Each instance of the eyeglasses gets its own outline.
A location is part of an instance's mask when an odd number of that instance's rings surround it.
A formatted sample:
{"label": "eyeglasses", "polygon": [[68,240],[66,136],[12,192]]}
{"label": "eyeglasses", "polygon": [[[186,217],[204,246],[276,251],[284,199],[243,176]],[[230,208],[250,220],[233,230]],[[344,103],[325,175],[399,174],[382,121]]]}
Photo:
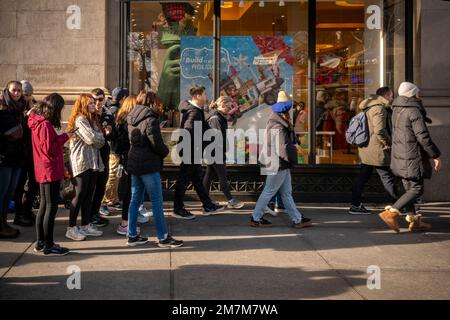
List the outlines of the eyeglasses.
{"label": "eyeglasses", "polygon": [[94,98],[95,101],[103,102],[104,100],[104,98]]}

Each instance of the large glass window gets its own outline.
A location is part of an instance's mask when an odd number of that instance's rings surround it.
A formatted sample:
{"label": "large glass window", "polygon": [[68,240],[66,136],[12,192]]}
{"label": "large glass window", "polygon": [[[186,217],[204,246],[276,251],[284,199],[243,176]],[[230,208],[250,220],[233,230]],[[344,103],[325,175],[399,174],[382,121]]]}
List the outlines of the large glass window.
{"label": "large glass window", "polygon": [[318,0],[317,5],[317,20],[316,29],[317,33],[316,48],[317,55],[316,102],[316,117],[315,121],[317,140],[317,154],[316,163],[321,164],[355,164],[359,163],[357,148],[352,147],[346,142],[345,134],[351,118],[360,111],[358,107],[363,100],[374,94],[379,87],[388,86],[395,90],[404,78],[404,1],[361,0],[345,1],[336,1]]}
{"label": "large glass window", "polygon": [[[218,79],[219,95],[231,96],[240,111],[240,117],[229,123],[231,128],[242,129],[265,129],[272,105],[277,101],[278,92],[283,89],[290,95],[296,106],[292,114],[293,121],[301,146],[298,157],[301,164],[307,164],[309,151],[308,138],[310,134],[316,134],[316,164],[347,164],[354,165],[359,163],[358,150],[346,143],[345,134],[351,118],[359,112],[359,104],[382,86],[388,86],[396,90],[405,76],[405,0],[358,0],[344,1],[316,0],[316,91],[312,93],[316,103],[315,116],[312,128],[308,126],[309,105],[308,68],[308,1],[301,0],[227,1],[131,1],[130,31],[128,42],[129,81],[131,92],[136,95],[140,89],[150,89],[157,91],[164,104],[165,112],[161,120],[164,124],[163,133],[168,144],[173,130],[179,126],[180,118],[178,107],[180,101],[189,98],[188,92],[191,85],[202,85],[206,87],[209,98],[213,98],[214,79]],[[220,69],[217,75],[214,71],[214,3],[221,3],[220,33]],[[244,139],[238,143],[245,145],[245,153],[255,146]]]}
{"label": "large glass window", "polygon": [[[308,50],[308,5],[306,1],[293,0],[289,1],[224,1],[221,8],[221,49],[220,94],[231,96],[240,107],[241,117],[234,122],[233,127],[245,129],[252,128],[257,130],[264,129],[270,116],[272,105],[277,102],[278,94],[280,90],[286,91],[292,100],[296,102],[296,107],[292,115],[298,137],[301,142],[301,148],[298,155],[299,163],[306,164],[308,160],[308,88],[307,84]],[[247,148],[256,147],[247,142]]]}

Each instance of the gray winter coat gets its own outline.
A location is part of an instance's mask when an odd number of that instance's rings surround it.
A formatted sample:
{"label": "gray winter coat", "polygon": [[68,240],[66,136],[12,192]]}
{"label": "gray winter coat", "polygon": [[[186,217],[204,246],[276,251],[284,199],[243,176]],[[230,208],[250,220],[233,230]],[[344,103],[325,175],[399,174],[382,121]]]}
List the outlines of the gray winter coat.
{"label": "gray winter coat", "polygon": [[400,96],[393,102],[393,114],[392,119],[393,129],[391,163],[391,169],[396,176],[406,179],[417,180],[424,178],[431,178],[432,170],[430,159],[438,159],[441,153],[432,140],[425,121],[432,122],[426,116],[426,112],[420,100],[414,97],[410,98]]}

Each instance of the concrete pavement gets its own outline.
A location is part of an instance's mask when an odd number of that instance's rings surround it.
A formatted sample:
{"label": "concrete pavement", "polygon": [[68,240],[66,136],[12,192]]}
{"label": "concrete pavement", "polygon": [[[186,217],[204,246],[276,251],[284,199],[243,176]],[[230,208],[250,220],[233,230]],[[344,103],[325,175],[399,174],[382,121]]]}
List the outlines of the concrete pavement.
{"label": "concrete pavement", "polygon": [[[424,205],[425,220],[433,225],[432,233],[408,233],[406,222],[402,221],[402,234],[396,234],[386,228],[377,216],[351,216],[347,214],[347,207],[338,205],[299,205],[300,210],[314,221],[313,228],[298,230],[290,228],[288,215],[281,213],[277,218],[267,217],[275,226],[269,229],[256,229],[248,226],[249,215],[254,204],[247,204],[243,210],[227,211],[221,216],[199,217],[191,221],[178,220],[168,215],[166,220],[174,237],[184,240],[186,246],[176,249],[161,249],[156,246],[153,221],[142,226],[143,234],[150,236],[151,242],[139,248],[129,248],[125,246],[126,239],[114,233],[121,216],[110,218],[111,224],[103,229],[105,236],[76,243],[64,237],[68,221],[67,210],[60,208],[55,231],[55,241],[73,251],[65,257],[47,257],[34,253],[34,228],[20,228],[23,234],[16,240],[0,240],[0,299],[270,299],[450,299],[450,203]],[[68,290],[66,283],[68,277],[67,268],[74,265],[81,269],[81,290]],[[367,268],[373,265],[379,267],[381,272],[381,289],[370,290],[367,286],[368,275]],[[201,215],[199,205],[191,204],[194,214]],[[379,212],[382,208],[374,206],[374,212]]]}

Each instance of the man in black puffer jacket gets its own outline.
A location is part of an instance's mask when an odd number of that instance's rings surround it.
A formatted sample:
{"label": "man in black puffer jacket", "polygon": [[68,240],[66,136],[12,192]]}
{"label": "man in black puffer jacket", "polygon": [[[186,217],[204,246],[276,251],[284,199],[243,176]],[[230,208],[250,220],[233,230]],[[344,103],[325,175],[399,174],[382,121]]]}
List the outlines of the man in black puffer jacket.
{"label": "man in black puffer jacket", "polygon": [[432,140],[426,124],[432,122],[427,116],[425,110],[419,97],[419,88],[411,83],[405,82],[400,85],[398,98],[393,101],[393,115],[392,119],[393,129],[391,163],[392,172],[397,176],[401,178],[406,192],[403,196],[401,196],[393,206],[388,206],[385,211],[379,214],[383,221],[392,229],[399,232],[397,219],[399,215],[399,210],[406,208],[408,214],[406,219],[409,224],[409,231],[420,230],[429,230],[431,226],[421,221],[420,215],[416,215],[414,203],[422,196],[424,191],[424,179],[430,179],[432,174],[431,158],[434,162],[434,170],[439,171],[441,166],[441,162],[439,158],[441,153]]}
{"label": "man in black puffer jacket", "polygon": [[[181,163],[180,168],[180,172],[176,182],[174,201],[174,217],[182,219],[195,219],[194,215],[184,208],[183,200],[187,188],[190,182],[191,182],[203,205],[203,214],[208,215],[216,214],[224,209],[224,206],[219,206],[213,203],[204,188],[202,178],[202,172],[201,159],[203,156],[203,149],[205,145],[203,141],[203,134],[208,128],[208,123],[206,122],[203,108],[206,103],[207,99],[206,91],[204,87],[192,87],[190,93],[192,99],[181,103],[181,110],[182,118],[180,128],[186,130],[190,137],[190,146],[191,154],[190,158],[185,161],[189,163]],[[195,123],[200,124],[201,130],[196,137],[195,132]],[[196,153],[201,155],[200,160],[195,157]],[[195,145],[194,141],[201,141]]]}

